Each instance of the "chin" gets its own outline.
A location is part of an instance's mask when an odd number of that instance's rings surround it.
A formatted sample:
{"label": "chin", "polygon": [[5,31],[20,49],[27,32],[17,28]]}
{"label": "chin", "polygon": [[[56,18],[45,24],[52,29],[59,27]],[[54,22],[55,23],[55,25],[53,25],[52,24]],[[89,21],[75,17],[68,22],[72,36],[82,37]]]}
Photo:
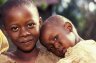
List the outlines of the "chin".
{"label": "chin", "polygon": [[33,51],[35,47],[35,46],[32,48],[28,48],[24,49],[18,48],[19,50],[25,53],[29,53]]}
{"label": "chin", "polygon": [[31,53],[33,51],[31,50],[23,50],[24,53]]}

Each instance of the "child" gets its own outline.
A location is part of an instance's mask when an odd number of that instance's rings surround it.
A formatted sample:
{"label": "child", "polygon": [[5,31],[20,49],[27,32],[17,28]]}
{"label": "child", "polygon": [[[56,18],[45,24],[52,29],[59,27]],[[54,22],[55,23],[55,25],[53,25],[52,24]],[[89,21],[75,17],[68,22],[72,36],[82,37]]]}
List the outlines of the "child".
{"label": "child", "polygon": [[66,57],[62,59],[57,63],[95,63],[96,61],[96,42],[92,40],[83,40],[78,34],[74,26],[71,22],[71,21],[66,18],[59,15],[54,15],[56,16],[52,16],[47,19],[44,23],[41,28],[40,36],[40,40],[41,42],[48,50],[52,52],[58,56],[62,57]]}
{"label": "child", "polygon": [[[40,50],[42,49],[37,48],[36,44],[38,40],[39,35],[39,31],[41,22],[38,14],[37,8],[33,4],[31,0],[8,0],[1,8],[1,12],[0,16],[1,16],[0,20],[2,21],[2,26],[4,30],[7,35],[12,41],[17,48],[17,50],[12,52],[9,52],[7,55],[18,63],[56,63],[58,57],[57,57],[54,55],[48,52],[44,51]],[[53,57],[55,56],[56,58]]]}

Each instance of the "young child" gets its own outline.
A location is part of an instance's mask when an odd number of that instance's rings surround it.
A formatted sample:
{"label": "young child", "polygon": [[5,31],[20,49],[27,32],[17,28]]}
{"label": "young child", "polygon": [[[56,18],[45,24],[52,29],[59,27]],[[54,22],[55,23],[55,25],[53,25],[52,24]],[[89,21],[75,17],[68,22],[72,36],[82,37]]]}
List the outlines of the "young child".
{"label": "young child", "polygon": [[[4,31],[7,35],[12,41],[17,48],[16,51],[9,52],[7,55],[18,63],[56,63],[56,62],[58,59],[58,57],[56,57],[56,56],[52,54],[47,51],[42,51],[41,49],[37,48],[36,44],[38,40],[39,34],[40,25],[41,23],[38,13],[36,6],[33,4],[31,0],[8,0],[1,8],[0,19],[2,22],[2,26],[4,30]],[[54,58],[55,56],[56,58]]]}
{"label": "young child", "polygon": [[43,45],[50,51],[57,55],[58,56],[63,57],[65,57],[58,62],[59,63],[95,63],[96,61],[96,42],[92,40],[83,40],[78,34],[74,26],[71,22],[71,21],[64,17],[59,15],[54,15],[56,16],[52,16],[47,19],[44,23],[41,28],[40,36],[40,40]]}

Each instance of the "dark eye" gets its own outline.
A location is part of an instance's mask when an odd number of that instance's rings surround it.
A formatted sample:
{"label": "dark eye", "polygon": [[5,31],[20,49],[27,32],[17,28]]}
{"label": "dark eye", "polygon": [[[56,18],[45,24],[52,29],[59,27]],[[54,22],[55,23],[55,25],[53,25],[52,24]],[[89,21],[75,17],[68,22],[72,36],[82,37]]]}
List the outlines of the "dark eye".
{"label": "dark eye", "polygon": [[35,23],[28,23],[27,26],[28,28],[32,28],[35,27]]}
{"label": "dark eye", "polygon": [[58,35],[56,35],[55,37],[54,35],[53,41],[56,41],[58,39]]}
{"label": "dark eye", "polygon": [[17,27],[11,27],[11,30],[14,32],[16,32],[20,29]]}

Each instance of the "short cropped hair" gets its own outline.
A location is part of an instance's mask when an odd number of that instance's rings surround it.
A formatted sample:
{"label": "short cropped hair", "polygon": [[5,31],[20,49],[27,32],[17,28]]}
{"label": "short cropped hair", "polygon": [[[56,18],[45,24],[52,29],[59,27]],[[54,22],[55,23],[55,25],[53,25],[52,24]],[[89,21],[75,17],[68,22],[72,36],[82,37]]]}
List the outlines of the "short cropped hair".
{"label": "short cropped hair", "polygon": [[[1,5],[0,10],[0,25],[4,25],[4,18],[7,14],[9,10],[10,12],[10,9],[18,7],[24,6],[24,5],[29,7],[32,6],[35,8],[36,8],[37,12],[38,12],[37,8],[36,7],[32,1],[33,0],[8,0],[5,4]],[[39,15],[38,14],[38,16],[39,16]]]}

